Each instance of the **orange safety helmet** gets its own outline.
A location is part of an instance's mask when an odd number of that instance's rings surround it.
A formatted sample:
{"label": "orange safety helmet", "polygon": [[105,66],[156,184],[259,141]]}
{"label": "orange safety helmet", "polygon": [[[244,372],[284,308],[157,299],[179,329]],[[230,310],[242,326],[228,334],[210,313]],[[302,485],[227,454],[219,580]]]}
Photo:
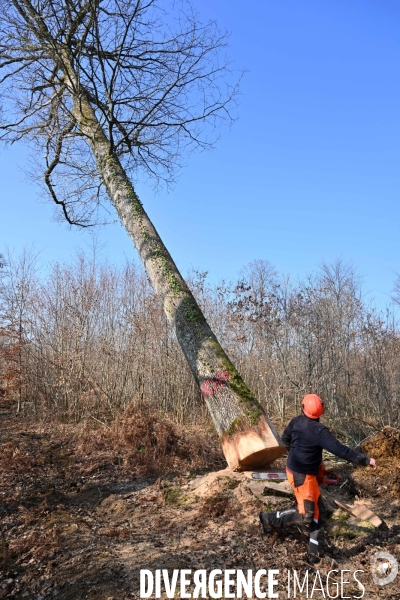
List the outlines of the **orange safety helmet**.
{"label": "orange safety helmet", "polygon": [[318,395],[314,394],[308,394],[303,397],[302,403],[302,408],[303,412],[306,416],[310,418],[315,419],[319,418],[324,412],[324,404]]}

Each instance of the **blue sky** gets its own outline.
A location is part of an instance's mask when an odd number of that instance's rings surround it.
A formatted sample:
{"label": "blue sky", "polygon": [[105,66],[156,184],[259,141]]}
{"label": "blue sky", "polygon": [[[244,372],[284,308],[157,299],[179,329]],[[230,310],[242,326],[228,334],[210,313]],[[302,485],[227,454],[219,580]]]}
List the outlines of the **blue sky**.
{"label": "blue sky", "polygon": [[[319,263],[341,257],[353,263],[364,279],[364,288],[383,306],[389,299],[399,265],[400,119],[400,3],[386,0],[250,0],[192,0],[204,20],[214,18],[231,33],[230,58],[248,71],[243,81],[238,120],[231,130],[223,130],[215,151],[194,155],[180,174],[176,187],[169,193],[156,193],[143,183],[137,187],[144,205],[183,274],[192,266],[209,272],[211,280],[230,279],[252,259],[269,259],[280,272],[289,273],[294,279],[316,269]],[[43,261],[68,259],[78,246],[91,246],[89,233],[73,231],[53,221],[53,206],[38,199],[38,190],[23,178],[22,170],[27,159],[26,147],[16,146],[0,150],[0,252],[7,245],[17,251],[32,244],[42,252]],[[103,254],[115,262],[136,256],[133,246],[122,227],[116,224],[97,231]]]}

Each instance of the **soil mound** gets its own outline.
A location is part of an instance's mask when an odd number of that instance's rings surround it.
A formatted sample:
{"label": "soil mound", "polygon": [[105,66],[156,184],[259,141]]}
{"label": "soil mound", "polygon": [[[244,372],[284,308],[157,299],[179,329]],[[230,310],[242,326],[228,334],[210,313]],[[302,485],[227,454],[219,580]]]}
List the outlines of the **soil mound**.
{"label": "soil mound", "polygon": [[392,427],[385,427],[385,428],[373,436],[366,439],[361,445],[362,452],[368,456],[371,456],[377,459],[383,459],[400,458],[400,430]]}
{"label": "soil mound", "polygon": [[371,457],[377,459],[377,469],[367,469],[360,467],[353,472],[352,479],[361,497],[370,496],[400,499],[400,430],[390,427],[386,427],[365,440],[361,445],[362,452]]}

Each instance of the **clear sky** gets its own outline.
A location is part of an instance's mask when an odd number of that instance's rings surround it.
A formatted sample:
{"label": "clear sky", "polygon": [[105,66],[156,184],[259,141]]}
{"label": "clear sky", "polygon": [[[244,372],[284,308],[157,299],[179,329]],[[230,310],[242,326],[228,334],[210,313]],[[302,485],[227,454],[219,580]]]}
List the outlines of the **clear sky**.
{"label": "clear sky", "polygon": [[[211,279],[232,278],[249,260],[269,259],[280,272],[289,273],[295,279],[315,269],[322,260],[330,261],[339,256],[351,262],[364,277],[365,288],[382,306],[389,299],[396,275],[399,271],[400,227],[399,201],[400,183],[400,3],[395,0],[251,0],[192,0],[203,19],[214,18],[231,33],[230,56],[238,67],[249,70],[243,81],[238,120],[230,131],[225,129],[214,151],[191,156],[173,191],[156,194],[148,187],[140,184],[138,190],[147,211],[183,274],[192,266],[209,272]],[[26,148],[17,145],[0,151],[0,252],[7,245],[17,251],[25,245],[35,245],[44,260],[67,260],[77,247],[91,244],[89,233],[72,231],[52,220],[53,206],[38,199],[38,191],[21,173],[27,158]],[[116,224],[97,231],[104,253],[113,261],[136,256],[133,245],[122,227]]]}

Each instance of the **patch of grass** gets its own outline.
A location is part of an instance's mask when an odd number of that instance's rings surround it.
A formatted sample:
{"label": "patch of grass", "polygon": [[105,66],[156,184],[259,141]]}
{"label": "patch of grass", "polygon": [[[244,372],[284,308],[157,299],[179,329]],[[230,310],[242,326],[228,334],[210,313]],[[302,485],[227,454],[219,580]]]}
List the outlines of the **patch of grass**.
{"label": "patch of grass", "polygon": [[341,509],[335,511],[331,518],[331,521],[335,521],[341,523],[345,523],[350,517],[349,513]]}
{"label": "patch of grass", "polygon": [[366,520],[365,521],[363,520],[364,521],[359,521],[358,526],[359,528],[363,528],[364,530],[368,530],[368,532],[373,531],[375,530],[375,526],[370,522]]}
{"label": "patch of grass", "polygon": [[228,476],[224,476],[223,478],[218,478],[221,483],[221,487],[225,490],[231,490],[236,488],[240,484],[240,480],[234,479]]}
{"label": "patch of grass", "polygon": [[197,499],[196,496],[190,496],[182,492],[180,488],[172,484],[167,481],[164,481],[163,494],[165,502],[168,506],[173,507],[178,507],[190,504],[195,503]]}
{"label": "patch of grass", "polygon": [[365,536],[375,529],[373,525],[368,521],[357,521],[355,524],[347,512],[338,509],[330,519],[329,531],[334,537],[339,537],[345,540],[353,540]]}
{"label": "patch of grass", "polygon": [[346,540],[352,540],[360,536],[355,530],[345,525],[338,524],[334,524],[330,529],[330,533],[335,537],[339,537]]}

